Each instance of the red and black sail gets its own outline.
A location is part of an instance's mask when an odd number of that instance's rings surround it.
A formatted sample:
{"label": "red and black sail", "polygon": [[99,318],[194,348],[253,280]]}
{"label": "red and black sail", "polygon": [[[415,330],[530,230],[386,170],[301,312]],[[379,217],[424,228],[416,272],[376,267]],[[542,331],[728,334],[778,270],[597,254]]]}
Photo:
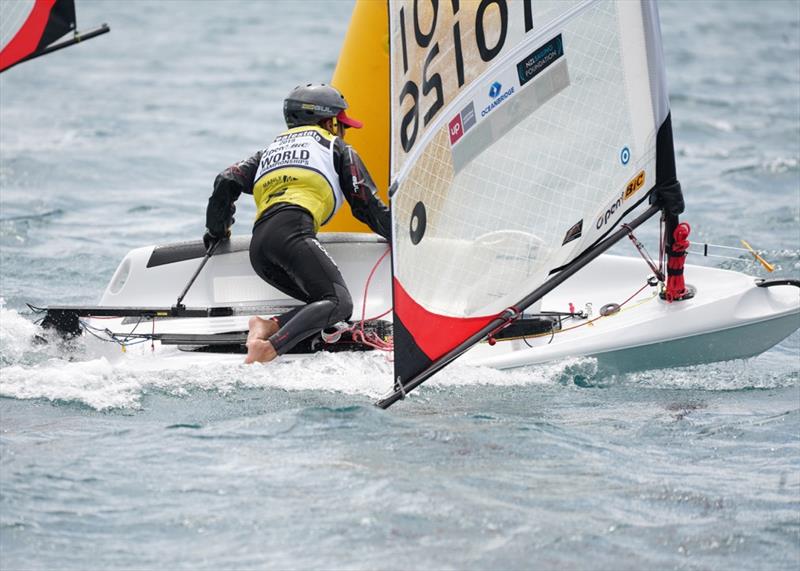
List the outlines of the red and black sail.
{"label": "red and black sail", "polygon": [[[17,64],[77,43],[109,31],[109,27],[105,24],[94,30],[81,34],[76,31],[76,17],[74,0],[35,0],[26,18],[20,20],[20,24],[9,41],[0,47],[0,72],[7,70]],[[59,43],[55,43],[70,32],[74,32],[74,36]]]}

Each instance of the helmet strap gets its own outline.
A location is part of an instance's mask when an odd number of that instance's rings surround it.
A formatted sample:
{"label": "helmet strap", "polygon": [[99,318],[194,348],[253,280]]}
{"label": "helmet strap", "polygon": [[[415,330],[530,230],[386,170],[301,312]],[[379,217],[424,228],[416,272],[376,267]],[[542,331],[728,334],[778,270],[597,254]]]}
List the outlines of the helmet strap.
{"label": "helmet strap", "polygon": [[343,127],[335,116],[325,119],[319,124],[335,136],[342,136],[343,132]]}

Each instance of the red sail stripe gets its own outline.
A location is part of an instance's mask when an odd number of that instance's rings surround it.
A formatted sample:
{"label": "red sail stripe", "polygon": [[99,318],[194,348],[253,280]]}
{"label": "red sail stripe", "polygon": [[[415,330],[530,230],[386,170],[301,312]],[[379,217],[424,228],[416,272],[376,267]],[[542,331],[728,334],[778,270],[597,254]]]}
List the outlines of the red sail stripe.
{"label": "red sail stripe", "polygon": [[0,53],[0,71],[9,67],[33,53],[37,48],[47,25],[51,12],[56,0],[36,0],[34,7],[23,25],[12,39]]}
{"label": "red sail stripe", "polygon": [[394,278],[394,309],[396,314],[411,334],[420,350],[431,360],[436,360],[489,323],[496,315],[482,317],[462,318],[444,316],[430,312],[417,303],[406,291],[397,278]]}

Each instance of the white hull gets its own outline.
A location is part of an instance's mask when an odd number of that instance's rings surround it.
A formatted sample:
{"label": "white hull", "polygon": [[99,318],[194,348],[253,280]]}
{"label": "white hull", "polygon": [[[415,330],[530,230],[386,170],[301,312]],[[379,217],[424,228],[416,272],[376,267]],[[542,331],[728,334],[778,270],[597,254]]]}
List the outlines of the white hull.
{"label": "white hull", "polygon": [[[603,255],[544,298],[540,310],[566,312],[572,303],[576,311],[592,305],[590,319],[565,319],[560,333],[477,345],[463,357],[468,363],[502,369],[538,364],[570,357],[596,356],[602,368],[612,371],[626,371],[686,365],[751,357],[771,348],[800,327],[800,289],[791,286],[757,287],[755,278],[737,272],[687,265],[685,271],[686,281],[697,289],[695,298],[669,304],[657,297],[655,288],[649,286],[623,306],[620,312],[598,319],[601,307],[611,303],[620,304],[645,284],[649,270],[641,259]],[[152,265],[154,261],[166,262],[190,250],[196,256],[202,247],[196,242],[159,248],[156,256],[153,245],[131,251],[123,260],[99,302],[101,306],[171,307],[199,264],[199,257]],[[248,238],[236,238],[221,252],[212,257],[184,299],[186,307],[283,307],[299,304],[262,282],[251,270],[247,249]],[[354,299],[354,320],[361,318],[366,278],[388,246],[375,236],[355,234],[321,234],[320,239],[339,266]],[[155,333],[212,334],[247,330],[248,315],[227,317],[156,320]],[[379,315],[391,307],[390,264],[388,255],[376,270],[369,287],[365,309],[366,318]],[[89,320],[92,325],[121,333],[132,331],[136,320]],[[135,330],[140,334],[154,331],[150,321]]]}
{"label": "white hull", "polygon": [[[800,289],[789,286],[766,288],[756,287],[756,278],[732,271],[688,265],[685,269],[686,281],[697,289],[695,297],[684,301],[668,303],[656,295],[656,289],[649,287],[628,302],[619,312],[568,331],[528,340],[532,348],[520,340],[477,347],[468,357],[471,362],[502,369],[546,362],[569,357],[588,356],[596,357],[603,368],[619,372],[696,364],[751,357],[769,349],[800,327]],[[578,309],[591,302],[595,318],[601,307],[610,303],[621,303],[644,284],[649,270],[641,259],[603,255],[543,299],[542,310],[566,311],[571,302]],[[573,325],[565,322],[565,329]]]}

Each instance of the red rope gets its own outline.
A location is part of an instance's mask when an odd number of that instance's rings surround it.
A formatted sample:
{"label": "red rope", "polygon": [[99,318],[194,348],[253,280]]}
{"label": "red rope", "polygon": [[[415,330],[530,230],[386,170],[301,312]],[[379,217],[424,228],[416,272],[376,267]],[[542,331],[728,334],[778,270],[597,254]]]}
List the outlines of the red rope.
{"label": "red rope", "polygon": [[673,234],[674,241],[670,253],[668,253],[667,274],[668,274],[665,295],[666,302],[670,302],[681,299],[685,295],[686,291],[684,275],[684,268],[686,253],[690,245],[688,238],[691,229],[688,223],[684,222],[675,227]]}
{"label": "red rope", "polygon": [[380,338],[373,332],[365,332],[365,321],[373,321],[381,318],[391,312],[393,308],[391,307],[380,315],[367,319],[365,317],[366,305],[370,283],[378,267],[391,250],[389,246],[373,267],[366,281],[365,286],[362,303],[362,311],[359,326],[354,326],[349,329],[354,340],[373,348],[384,351],[393,351],[393,343],[384,340]]}

